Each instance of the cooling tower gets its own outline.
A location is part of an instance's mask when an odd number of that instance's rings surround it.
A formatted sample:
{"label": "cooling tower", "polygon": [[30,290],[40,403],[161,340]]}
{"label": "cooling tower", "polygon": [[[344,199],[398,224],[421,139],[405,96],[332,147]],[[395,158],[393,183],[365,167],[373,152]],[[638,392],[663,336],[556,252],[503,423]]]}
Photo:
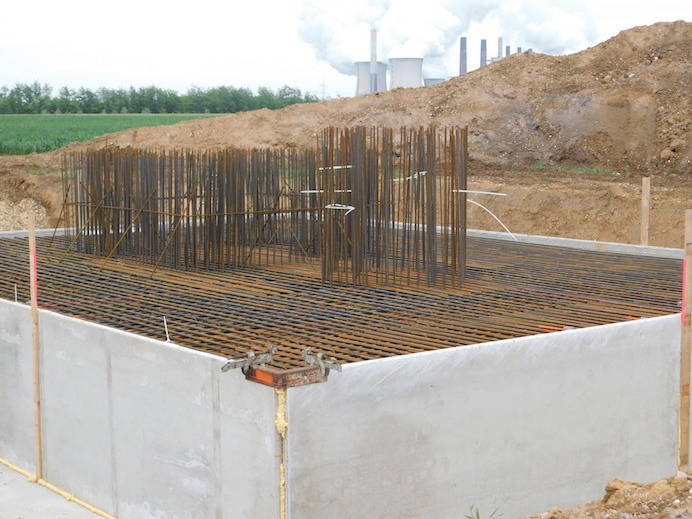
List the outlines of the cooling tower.
{"label": "cooling tower", "polygon": [[[357,77],[357,84],[356,95],[361,95],[370,93],[371,82],[370,69],[370,61],[354,62],[355,68],[355,73]],[[377,91],[387,91],[387,82],[386,78],[387,66],[384,62],[378,62],[377,67],[378,71],[377,76]]]}
{"label": "cooling tower", "polygon": [[390,89],[401,87],[418,87],[422,86],[422,70],[423,58],[393,58],[389,60],[390,72]]}
{"label": "cooling tower", "polygon": [[446,81],[446,78],[424,78],[424,84],[425,86],[429,86],[437,84]]}

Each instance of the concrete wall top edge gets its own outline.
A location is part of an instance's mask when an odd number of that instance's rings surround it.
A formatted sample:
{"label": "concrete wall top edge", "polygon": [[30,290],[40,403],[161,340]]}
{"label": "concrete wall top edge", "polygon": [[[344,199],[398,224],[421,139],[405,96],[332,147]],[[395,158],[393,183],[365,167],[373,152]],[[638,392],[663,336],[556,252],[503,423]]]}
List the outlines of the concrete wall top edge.
{"label": "concrete wall top edge", "polygon": [[[447,355],[459,350],[473,351],[479,348],[485,348],[489,347],[502,348],[508,345],[517,345],[527,341],[544,340],[551,340],[556,337],[584,334],[586,330],[603,329],[607,330],[618,327],[631,327],[643,321],[654,321],[674,318],[679,319],[679,313],[630,321],[620,322],[582,328],[530,335],[494,341],[472,344],[395,356],[342,364],[342,369],[346,370],[353,369],[376,363],[383,363],[395,361],[401,358],[411,359],[415,357]],[[221,356],[178,345],[173,342],[166,342],[141,335],[47,310],[41,308],[39,313],[48,313],[59,319],[69,320],[83,326],[106,329],[113,333],[126,337],[132,336],[158,346],[188,353],[216,361],[220,364],[224,363],[227,359]],[[28,308],[28,305],[0,299],[0,302],[13,306]]]}
{"label": "concrete wall top edge", "polygon": [[[145,341],[157,346],[185,352],[190,354],[217,361],[221,364],[225,362],[226,358],[221,356],[187,347],[178,345],[173,342],[166,342],[112,327],[74,317],[44,309],[39,309],[39,314],[50,314],[59,320],[62,319],[78,324],[80,326],[105,329],[111,333],[125,337],[134,337],[138,340]],[[18,303],[8,300],[0,299],[0,303],[8,304],[12,306],[29,308],[29,305]]]}
{"label": "concrete wall top edge", "polygon": [[517,242],[532,244],[562,247],[598,252],[604,252],[673,259],[683,259],[683,249],[648,246],[611,242],[604,242],[570,238],[522,234],[501,232],[472,229],[467,229],[468,236],[513,241],[512,235],[517,238]]}
{"label": "concrete wall top edge", "polygon": [[[57,230],[53,228],[48,228],[44,229],[37,229],[35,234],[39,237],[52,236],[54,232],[58,236],[65,235],[72,228],[58,228]],[[0,238],[22,238],[28,236],[28,230],[16,230],[12,231],[0,231]]]}
{"label": "concrete wall top edge", "polygon": [[[683,249],[649,246],[612,242],[604,242],[570,238],[511,233],[519,242],[533,244],[571,248],[591,251],[616,253],[674,259],[683,259]],[[472,229],[468,229],[468,236],[514,241],[510,234],[503,232]],[[28,230],[20,230],[18,231],[0,231],[0,238],[28,237]],[[56,229],[40,229],[36,231],[37,236],[51,236]],[[55,235],[62,235],[67,233],[68,229],[60,228]]]}
{"label": "concrete wall top edge", "polygon": [[619,322],[560,331],[530,335],[494,341],[452,347],[381,358],[342,364],[342,370],[349,370],[380,363],[394,362],[402,358],[410,359],[454,354],[462,351],[471,352],[481,348],[503,348],[509,345],[521,345],[527,342],[533,342],[537,340],[551,341],[556,338],[578,336],[582,334],[591,333],[595,330],[601,329],[607,331],[621,327],[632,328],[643,322],[653,322],[669,320],[679,322],[679,313],[628,321]]}

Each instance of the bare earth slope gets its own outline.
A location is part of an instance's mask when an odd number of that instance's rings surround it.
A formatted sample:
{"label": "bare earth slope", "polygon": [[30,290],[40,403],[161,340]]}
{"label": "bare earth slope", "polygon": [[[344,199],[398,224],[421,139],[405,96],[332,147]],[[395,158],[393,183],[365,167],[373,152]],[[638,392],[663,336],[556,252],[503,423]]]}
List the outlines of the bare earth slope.
{"label": "bare earth slope", "polygon": [[692,519],[692,482],[686,478],[667,478],[648,484],[644,484],[616,479],[612,480],[606,487],[604,497],[600,500],[565,510],[551,509],[545,513],[530,516],[523,519]]}
{"label": "bare earth slope", "polygon": [[471,158],[502,165],[529,164],[535,161],[568,162],[633,170],[647,170],[653,168],[689,169],[692,164],[690,86],[692,82],[692,24],[680,21],[630,29],[594,47],[575,54],[559,57],[530,53],[517,54],[478,70],[435,86],[413,89],[398,89],[388,92],[306,105],[295,105],[278,111],[262,110],[206,120],[196,120],[172,126],[130,130],[94,139],[89,146],[105,145],[212,147],[225,146],[304,146],[313,144],[315,132],[322,127],[378,124],[396,127],[401,125],[458,124],[471,127]]}

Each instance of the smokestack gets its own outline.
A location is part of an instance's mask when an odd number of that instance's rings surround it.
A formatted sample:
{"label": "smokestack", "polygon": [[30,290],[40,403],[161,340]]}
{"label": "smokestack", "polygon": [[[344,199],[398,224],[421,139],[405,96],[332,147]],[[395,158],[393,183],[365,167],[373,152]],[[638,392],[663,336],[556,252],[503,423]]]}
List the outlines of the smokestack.
{"label": "smokestack", "polygon": [[371,30],[371,42],[370,65],[370,92],[373,93],[378,91],[377,66],[377,31],[374,27]]}
{"label": "smokestack", "polygon": [[463,74],[467,73],[467,41],[466,37],[460,37],[460,56],[459,75],[463,75]]}
{"label": "smokestack", "polygon": [[423,84],[422,77],[422,68],[423,58],[393,58],[389,60],[390,76],[390,89],[401,87],[419,87]]}
{"label": "smokestack", "polygon": [[510,56],[511,50],[510,52],[510,47],[508,44],[505,48],[505,57]]}
{"label": "smokestack", "polygon": [[486,65],[487,63],[487,40],[485,39],[481,39],[480,60],[480,66],[482,67]]}
{"label": "smokestack", "polygon": [[[360,61],[354,63],[355,70],[355,74],[357,78],[356,96],[370,93],[371,84],[370,61]],[[387,69],[387,65],[382,62],[377,62],[377,77],[378,91],[386,91],[387,87],[386,75]]]}
{"label": "smokestack", "polygon": [[497,58],[498,60],[502,58],[503,56],[503,39],[502,37],[498,37],[498,47]]}

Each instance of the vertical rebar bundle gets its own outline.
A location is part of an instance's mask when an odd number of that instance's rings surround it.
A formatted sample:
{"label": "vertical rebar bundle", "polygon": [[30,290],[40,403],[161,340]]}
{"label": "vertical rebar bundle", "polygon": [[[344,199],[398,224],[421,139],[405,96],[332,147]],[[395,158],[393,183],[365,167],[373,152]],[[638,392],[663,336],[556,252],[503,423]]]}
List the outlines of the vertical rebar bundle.
{"label": "vertical rebar bundle", "polygon": [[360,127],[349,129],[328,128],[320,134],[316,149],[228,149],[208,151],[175,150],[161,151],[109,148],[69,154],[63,159],[64,223],[71,228],[70,247],[106,258],[123,257],[160,266],[185,269],[225,269],[234,267],[290,265],[298,262],[321,266],[322,280],[363,284],[382,283],[461,283],[465,266],[467,129],[458,128],[389,129]]}

